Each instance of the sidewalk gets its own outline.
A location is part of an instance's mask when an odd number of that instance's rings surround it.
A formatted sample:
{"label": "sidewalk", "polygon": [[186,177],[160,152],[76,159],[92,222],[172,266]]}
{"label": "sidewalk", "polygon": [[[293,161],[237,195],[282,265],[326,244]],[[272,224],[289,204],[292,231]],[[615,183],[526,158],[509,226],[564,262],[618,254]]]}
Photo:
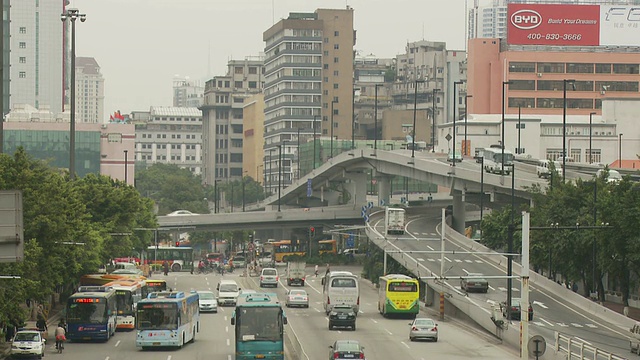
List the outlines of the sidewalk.
{"label": "sidewalk", "polygon": [[[604,302],[603,306],[604,306],[609,309],[620,314],[624,314],[624,306],[621,304],[616,303],[612,302]],[[628,307],[628,312],[629,310],[627,317],[628,317],[635,320],[640,322],[640,309],[632,307]]]}
{"label": "sidewalk", "polygon": [[[63,306],[59,305],[58,307],[51,309],[50,317],[47,319],[48,335],[46,339],[47,340],[47,344],[51,345],[51,344],[55,345],[54,332],[62,316]],[[0,339],[0,359],[8,359],[10,350],[11,344],[10,342],[5,342],[4,339]],[[36,321],[29,320],[25,322],[25,328],[36,328]]]}

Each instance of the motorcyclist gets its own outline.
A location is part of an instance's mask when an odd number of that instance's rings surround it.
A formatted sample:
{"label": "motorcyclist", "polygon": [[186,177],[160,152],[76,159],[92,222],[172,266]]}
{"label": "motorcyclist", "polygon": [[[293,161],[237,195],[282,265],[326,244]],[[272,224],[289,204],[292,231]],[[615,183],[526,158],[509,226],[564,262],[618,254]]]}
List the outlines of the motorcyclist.
{"label": "motorcyclist", "polygon": [[198,267],[199,273],[205,272],[205,266],[206,268],[204,261],[205,260],[200,260],[198,264]]}
{"label": "motorcyclist", "polygon": [[59,347],[64,347],[63,343],[66,341],[66,328],[64,322],[60,322],[57,327],[55,331],[56,349],[59,349]]}

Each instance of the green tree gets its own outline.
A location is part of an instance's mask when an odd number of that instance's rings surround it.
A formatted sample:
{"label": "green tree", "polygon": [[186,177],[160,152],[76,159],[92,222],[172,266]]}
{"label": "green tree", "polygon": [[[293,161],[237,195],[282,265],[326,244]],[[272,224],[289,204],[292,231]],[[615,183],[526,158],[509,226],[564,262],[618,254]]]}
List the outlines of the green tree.
{"label": "green tree", "polygon": [[153,200],[158,205],[158,214],[166,214],[176,210],[187,210],[196,213],[209,213],[207,201],[203,200],[211,193],[209,187],[202,185],[200,177],[195,176],[187,169],[183,169],[175,165],[157,163],[146,169],[138,171],[136,175],[136,189],[143,195]]}

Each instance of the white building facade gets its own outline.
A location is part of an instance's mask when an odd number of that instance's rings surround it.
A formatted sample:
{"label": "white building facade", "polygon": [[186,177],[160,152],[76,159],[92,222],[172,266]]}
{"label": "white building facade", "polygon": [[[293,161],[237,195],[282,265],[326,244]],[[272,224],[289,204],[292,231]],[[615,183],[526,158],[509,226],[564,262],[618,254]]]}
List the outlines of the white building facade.
{"label": "white building facade", "polygon": [[199,81],[190,79],[189,77],[185,77],[175,76],[173,80],[173,107],[199,107],[203,105],[204,95],[204,85]]}
{"label": "white building facade", "polygon": [[157,107],[151,107],[149,112],[134,112],[132,120],[135,124],[135,158],[136,164],[150,166],[156,163],[173,164],[190,170],[193,174],[198,175],[202,173],[202,112],[197,108]]}
{"label": "white building facade", "polygon": [[104,115],[104,79],[100,71],[100,67],[95,59],[91,57],[76,57],[76,76],[75,80],[76,84],[76,122],[93,123],[106,123]]}

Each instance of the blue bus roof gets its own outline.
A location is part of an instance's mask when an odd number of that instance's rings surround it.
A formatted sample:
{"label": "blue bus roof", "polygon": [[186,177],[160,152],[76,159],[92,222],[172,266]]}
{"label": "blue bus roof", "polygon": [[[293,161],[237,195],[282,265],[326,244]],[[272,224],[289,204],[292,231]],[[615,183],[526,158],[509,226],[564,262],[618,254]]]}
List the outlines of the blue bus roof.
{"label": "blue bus roof", "polygon": [[[158,292],[156,293],[150,293],[147,298],[140,300],[139,303],[177,303],[179,304],[186,300],[188,304],[199,300],[199,295],[196,293],[172,292]],[[160,296],[152,295],[154,294],[161,294]],[[168,296],[165,294],[171,294]]]}
{"label": "blue bus roof", "polygon": [[275,293],[251,293],[247,294],[239,294],[237,302],[237,306],[247,306],[252,307],[269,306],[280,305],[279,301]]}

